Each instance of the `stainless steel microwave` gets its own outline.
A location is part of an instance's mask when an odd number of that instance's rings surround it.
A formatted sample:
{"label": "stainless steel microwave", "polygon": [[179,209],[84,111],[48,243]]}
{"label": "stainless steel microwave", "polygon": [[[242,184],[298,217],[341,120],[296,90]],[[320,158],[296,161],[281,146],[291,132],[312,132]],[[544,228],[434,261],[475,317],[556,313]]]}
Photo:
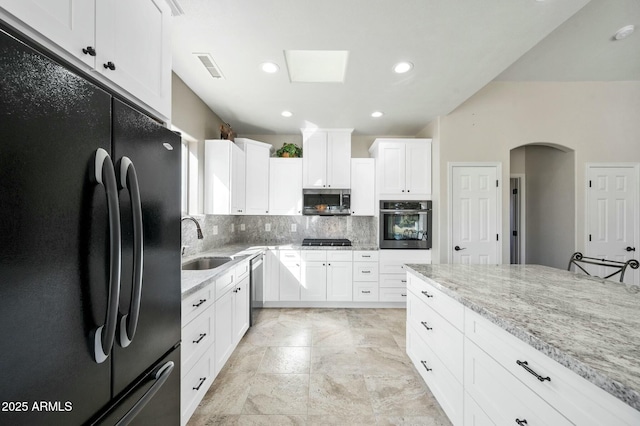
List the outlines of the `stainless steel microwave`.
{"label": "stainless steel microwave", "polygon": [[379,230],[380,238],[379,248],[384,249],[432,249],[432,201],[426,200],[424,201],[380,201],[380,212],[379,216],[380,224]]}
{"label": "stainless steel microwave", "polygon": [[350,190],[328,189],[305,189],[303,192],[303,215],[321,215],[325,216],[346,215],[350,215]]}

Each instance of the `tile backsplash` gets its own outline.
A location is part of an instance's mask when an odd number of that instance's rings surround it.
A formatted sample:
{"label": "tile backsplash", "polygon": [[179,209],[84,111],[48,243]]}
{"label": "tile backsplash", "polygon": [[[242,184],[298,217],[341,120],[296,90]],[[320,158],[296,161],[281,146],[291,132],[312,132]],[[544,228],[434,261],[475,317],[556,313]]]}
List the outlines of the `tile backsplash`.
{"label": "tile backsplash", "polygon": [[[346,238],[357,244],[377,244],[377,227],[378,221],[375,217],[343,216],[233,216],[219,215],[195,215],[194,217],[200,222],[204,239],[199,241],[196,237],[195,223],[187,220],[182,222],[182,244],[188,246],[184,255],[191,255],[225,245],[235,243],[260,244],[278,244],[301,243],[304,238]],[[217,227],[217,235],[214,235],[214,227]],[[271,231],[265,231],[268,224]]]}

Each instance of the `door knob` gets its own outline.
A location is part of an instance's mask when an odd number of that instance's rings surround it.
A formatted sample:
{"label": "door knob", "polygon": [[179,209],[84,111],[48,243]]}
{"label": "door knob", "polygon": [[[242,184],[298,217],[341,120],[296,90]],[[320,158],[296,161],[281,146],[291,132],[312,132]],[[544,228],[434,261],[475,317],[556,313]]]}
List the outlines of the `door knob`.
{"label": "door knob", "polygon": [[636,251],[636,248],[634,247],[629,246],[624,249],[628,252]]}
{"label": "door knob", "polygon": [[467,248],[462,248],[456,245],[454,248],[455,251],[459,251],[464,250]]}

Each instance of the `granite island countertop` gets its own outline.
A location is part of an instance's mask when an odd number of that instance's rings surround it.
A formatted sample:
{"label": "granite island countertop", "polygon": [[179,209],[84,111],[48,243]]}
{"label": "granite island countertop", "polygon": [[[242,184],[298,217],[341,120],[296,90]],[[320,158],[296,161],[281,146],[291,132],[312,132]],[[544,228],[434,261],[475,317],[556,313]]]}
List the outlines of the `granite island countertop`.
{"label": "granite island countertop", "polygon": [[634,408],[640,411],[640,287],[538,265],[469,265],[449,264],[427,265],[409,264],[408,269],[420,276],[428,278],[434,286],[472,310]]}
{"label": "granite island countertop", "polygon": [[264,243],[264,245],[242,243],[225,245],[214,249],[181,258],[183,264],[191,260],[202,257],[232,257],[233,260],[213,269],[207,270],[181,270],[181,282],[182,300],[205,286],[211,284],[217,278],[242,261],[249,257],[253,256],[259,252],[270,249],[285,250],[346,250],[361,251],[378,250],[377,245],[355,243],[351,246],[303,246],[299,243],[287,244],[274,244]]}

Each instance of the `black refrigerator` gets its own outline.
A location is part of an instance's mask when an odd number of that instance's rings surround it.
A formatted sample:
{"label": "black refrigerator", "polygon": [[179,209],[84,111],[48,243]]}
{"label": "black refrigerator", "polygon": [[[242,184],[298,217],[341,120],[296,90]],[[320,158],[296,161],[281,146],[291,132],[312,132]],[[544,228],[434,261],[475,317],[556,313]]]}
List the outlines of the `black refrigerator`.
{"label": "black refrigerator", "polygon": [[105,424],[179,425],[180,421],[180,159],[180,137],[119,100],[72,69],[2,27],[0,21],[0,405],[0,425],[60,425]]}

